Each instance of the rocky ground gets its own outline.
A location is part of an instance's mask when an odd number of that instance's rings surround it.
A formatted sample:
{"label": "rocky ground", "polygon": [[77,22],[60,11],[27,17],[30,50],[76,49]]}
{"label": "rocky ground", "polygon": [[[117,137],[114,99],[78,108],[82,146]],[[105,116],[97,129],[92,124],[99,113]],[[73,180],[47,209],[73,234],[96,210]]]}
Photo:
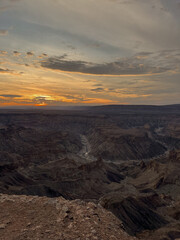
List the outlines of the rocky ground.
{"label": "rocky ground", "polygon": [[40,240],[49,240],[47,239],[56,240],[133,240],[134,238],[129,236],[124,232],[122,223],[111,213],[107,211],[99,205],[90,202],[86,203],[80,200],[68,201],[61,197],[57,198],[37,197],[9,195],[0,194],[0,217],[1,221],[0,226],[0,240],[23,240],[27,239]]}

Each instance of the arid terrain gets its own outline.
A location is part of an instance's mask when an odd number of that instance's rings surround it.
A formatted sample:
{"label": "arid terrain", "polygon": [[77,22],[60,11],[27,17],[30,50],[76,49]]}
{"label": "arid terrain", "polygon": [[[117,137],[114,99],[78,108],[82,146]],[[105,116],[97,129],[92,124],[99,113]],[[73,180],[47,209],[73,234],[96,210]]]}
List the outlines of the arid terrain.
{"label": "arid terrain", "polygon": [[[80,108],[76,110],[10,110],[4,109],[0,110],[0,220],[0,239],[75,239],[84,240],[97,239],[101,240],[112,239],[130,239],[134,238],[152,240],[174,240],[180,238],[180,105],[173,105],[169,106],[107,106]],[[71,236],[67,236],[70,229],[74,232]],[[81,211],[83,216],[78,215],[77,211]],[[58,205],[65,209],[63,213]],[[20,215],[21,221],[17,220]]]}
{"label": "arid terrain", "polygon": [[[0,230],[1,232],[0,239],[17,240],[32,239],[36,240],[41,239],[48,240],[46,239],[63,240],[91,239],[94,240],[100,239],[109,240],[131,240],[136,239],[127,235],[122,228],[122,222],[117,219],[113,214],[107,211],[102,207],[91,202],[87,203],[80,200],[69,201],[62,198],[33,197],[26,196],[0,195],[0,203],[3,208],[1,208],[1,219]],[[14,207],[15,203],[17,207]]]}

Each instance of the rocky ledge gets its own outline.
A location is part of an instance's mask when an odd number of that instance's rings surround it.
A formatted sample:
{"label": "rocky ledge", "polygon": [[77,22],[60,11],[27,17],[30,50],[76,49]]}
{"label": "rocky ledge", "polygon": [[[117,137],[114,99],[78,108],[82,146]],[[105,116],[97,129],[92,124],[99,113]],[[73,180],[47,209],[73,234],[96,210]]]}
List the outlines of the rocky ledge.
{"label": "rocky ledge", "polygon": [[68,201],[61,197],[53,198],[30,196],[24,196],[0,194],[0,240],[22,240],[27,239],[40,240],[44,239],[45,240],[50,239],[57,240],[130,240],[137,239],[126,235],[128,234],[124,232],[122,223],[111,213],[106,210],[102,207],[91,202],[85,202],[78,200]]}

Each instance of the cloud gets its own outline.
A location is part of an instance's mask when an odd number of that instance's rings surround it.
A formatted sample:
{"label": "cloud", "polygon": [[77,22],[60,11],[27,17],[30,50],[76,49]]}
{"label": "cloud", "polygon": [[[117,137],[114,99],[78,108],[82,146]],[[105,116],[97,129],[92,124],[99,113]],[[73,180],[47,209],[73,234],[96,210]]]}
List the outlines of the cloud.
{"label": "cloud", "polygon": [[21,53],[17,51],[13,51],[13,55],[16,56],[22,55],[21,54]]}
{"label": "cloud", "polygon": [[96,89],[91,89],[92,92],[98,92],[96,93],[100,92],[104,92],[106,90],[103,88],[94,88]]}
{"label": "cloud", "polygon": [[133,88],[99,88],[91,89],[91,91],[98,94],[102,93],[104,96],[104,93],[107,97],[107,95],[116,97],[121,98],[146,98],[152,95],[151,93],[144,93],[144,91],[139,90],[135,87]]}
{"label": "cloud", "polygon": [[[0,94],[0,102],[7,103],[11,103],[11,105],[25,105],[44,106],[48,106],[46,105],[53,106],[57,106],[67,104],[102,104],[115,103],[117,102],[108,99],[100,98],[94,98],[88,97],[84,95],[74,94],[76,95],[66,94],[61,94],[63,95],[51,96],[35,96],[32,98],[27,99],[29,98],[14,99],[4,98],[4,95],[1,96],[3,96],[2,99]],[[17,95],[13,95],[11,96],[15,96]]]}
{"label": "cloud", "polygon": [[[74,103],[74,104],[78,103],[93,104],[98,104],[103,103],[101,104],[110,103],[114,103],[116,102],[108,99],[97,98],[93,98],[79,95],[71,95],[65,94],[67,95],[61,96],[61,101],[63,102]],[[57,101],[56,103],[58,103]]]}
{"label": "cloud", "polygon": [[1,96],[0,94],[0,97],[7,98],[19,98],[23,96],[21,95],[13,95],[9,94],[11,95],[6,94],[2,94]]}
{"label": "cloud", "polygon": [[32,52],[28,52],[25,54],[29,57],[34,56],[34,53]]}
{"label": "cloud", "polygon": [[0,68],[0,73],[12,73],[14,71],[9,69],[4,69]]}
{"label": "cloud", "polygon": [[16,75],[20,75],[24,73],[22,72],[17,72],[13,70],[9,69],[6,69],[0,68],[0,74],[5,74]]}
{"label": "cloud", "polygon": [[1,29],[0,32],[0,36],[4,36],[8,35],[8,30],[4,29]]}
{"label": "cloud", "polygon": [[44,53],[43,53],[39,55],[38,58],[43,59],[43,58],[47,58],[48,56],[48,54]]}
{"label": "cloud", "polygon": [[[162,73],[167,71],[170,70],[168,66],[163,66],[159,65],[159,66],[155,64],[150,61],[144,61],[146,60],[145,53],[140,55],[139,60],[136,55],[131,57],[132,58],[125,58],[112,62],[99,64],[95,63],[77,60],[67,60],[63,58],[61,57],[63,56],[57,57],[51,57],[46,60],[41,62],[41,66],[48,69],[64,71],[71,72],[76,72],[85,74],[104,75],[136,75],[157,74]],[[142,59],[144,60],[142,63]],[[150,55],[150,53],[147,54]]]}

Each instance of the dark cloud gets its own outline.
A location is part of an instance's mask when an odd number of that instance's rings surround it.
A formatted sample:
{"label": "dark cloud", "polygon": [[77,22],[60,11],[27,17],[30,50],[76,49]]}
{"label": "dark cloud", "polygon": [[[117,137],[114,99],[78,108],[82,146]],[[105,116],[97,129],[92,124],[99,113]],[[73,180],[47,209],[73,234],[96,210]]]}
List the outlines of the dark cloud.
{"label": "dark cloud", "polygon": [[26,55],[29,56],[34,56],[34,53],[32,52],[27,52]]}
{"label": "dark cloud", "polygon": [[47,58],[48,56],[48,54],[44,53],[42,53],[42,54],[37,57],[40,58]]}
{"label": "dark cloud", "polygon": [[0,73],[13,73],[13,70],[8,69],[4,69],[0,68]]}
{"label": "dark cloud", "polygon": [[70,100],[73,99],[71,100],[81,101],[85,101],[85,98],[81,96],[77,96],[76,94],[76,96],[68,94],[66,94],[62,96],[65,97],[65,98]]}
{"label": "dark cloud", "polygon": [[13,55],[16,56],[22,55],[21,54],[21,53],[17,51],[13,51]]}
{"label": "dark cloud", "polygon": [[102,84],[94,84],[93,86],[97,87],[104,86]]}
{"label": "dark cloud", "polygon": [[[99,64],[90,62],[82,61],[76,61],[63,59],[65,58],[61,56],[59,57],[51,57],[41,63],[41,66],[45,68],[64,71],[71,72],[77,72],[86,74],[105,75],[135,75],[152,74],[156,74],[165,72],[169,70],[168,66],[157,66],[157,65],[147,61],[141,59],[137,59],[137,56],[133,56],[130,58],[122,59],[112,62]],[[150,53],[141,53],[141,55],[145,56],[145,54],[150,56]]]}
{"label": "dark cloud", "polygon": [[94,88],[96,89],[91,89],[92,92],[104,92],[106,90],[103,88]]}
{"label": "dark cloud", "polygon": [[[100,93],[104,92],[109,93],[127,93],[125,89],[111,88],[94,88],[96,89],[91,89],[92,92]],[[128,92],[129,94],[129,91]]]}
{"label": "dark cloud", "polygon": [[126,97],[136,98],[139,97],[145,97],[149,96],[150,93],[148,91],[149,88],[154,86],[148,85],[145,90],[145,86],[133,86],[133,88],[126,87],[116,88],[99,88],[91,89],[91,91],[98,94],[102,93],[108,95],[112,95],[112,94],[117,96],[120,95]]}
{"label": "dark cloud", "polygon": [[21,95],[13,95],[4,94],[0,95],[0,97],[9,98],[19,98],[23,96]]}
{"label": "dark cloud", "polygon": [[139,53],[135,55],[136,57],[136,55],[141,56],[148,56],[153,54],[153,52],[139,52]]}

